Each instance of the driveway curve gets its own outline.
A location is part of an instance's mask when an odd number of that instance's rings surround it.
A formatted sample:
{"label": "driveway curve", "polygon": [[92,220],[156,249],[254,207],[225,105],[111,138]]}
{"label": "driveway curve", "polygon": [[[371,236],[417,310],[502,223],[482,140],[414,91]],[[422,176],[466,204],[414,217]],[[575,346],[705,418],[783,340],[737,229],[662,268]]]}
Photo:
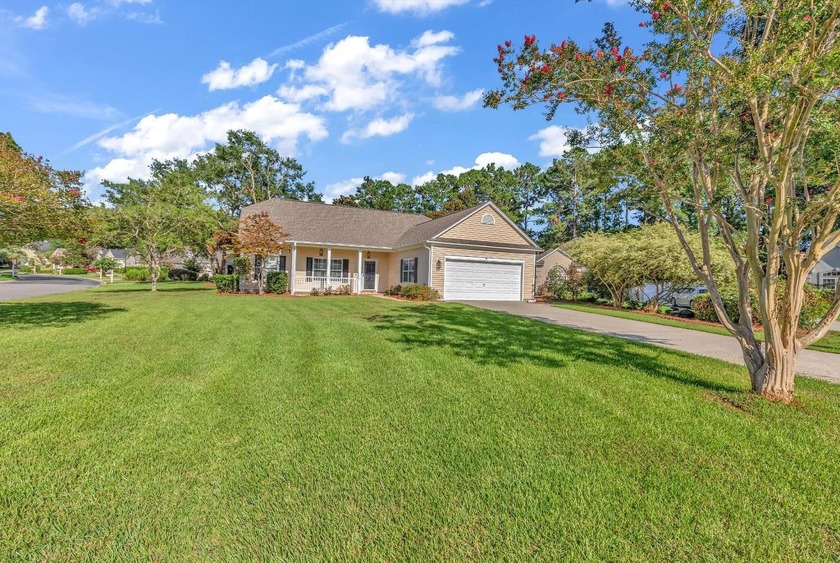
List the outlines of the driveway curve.
{"label": "driveway curve", "polygon": [[[740,347],[734,338],[727,336],[595,314],[563,309],[544,304],[517,302],[470,301],[461,303],[486,309],[530,318],[544,322],[622,338],[717,359],[736,364],[745,364]],[[810,350],[805,350],[799,353],[797,372],[802,375],[840,384],[840,355]]]}
{"label": "driveway curve", "polygon": [[61,276],[39,275],[21,275],[16,281],[0,283],[0,301],[58,294],[87,289],[99,285],[98,281],[89,279]]}

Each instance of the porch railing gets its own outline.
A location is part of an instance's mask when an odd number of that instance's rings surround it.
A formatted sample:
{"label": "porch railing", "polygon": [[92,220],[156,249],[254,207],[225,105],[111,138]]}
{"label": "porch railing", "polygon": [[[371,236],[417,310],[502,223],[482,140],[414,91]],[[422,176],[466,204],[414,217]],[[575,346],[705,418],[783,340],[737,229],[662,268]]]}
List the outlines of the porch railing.
{"label": "porch railing", "polygon": [[345,277],[332,276],[328,278],[324,276],[318,276],[296,275],[294,279],[294,289],[295,293],[309,293],[314,289],[323,291],[330,287],[334,291],[338,290],[341,286],[350,286],[352,293],[358,293],[360,288],[363,291],[378,291],[379,275],[375,275],[374,284],[373,288],[364,289],[364,277],[360,278],[355,274]]}

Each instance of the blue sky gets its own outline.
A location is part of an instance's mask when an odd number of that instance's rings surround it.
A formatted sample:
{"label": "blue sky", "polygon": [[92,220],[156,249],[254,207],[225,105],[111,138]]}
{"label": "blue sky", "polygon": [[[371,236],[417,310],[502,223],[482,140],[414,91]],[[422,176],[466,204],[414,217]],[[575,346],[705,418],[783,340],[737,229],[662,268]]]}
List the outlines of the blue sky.
{"label": "blue sky", "polygon": [[527,161],[544,166],[565,150],[563,126],[584,126],[584,119],[565,106],[549,124],[537,108],[522,111],[482,109],[479,94],[500,84],[493,61],[497,44],[507,39],[521,43],[524,34],[536,34],[544,47],[569,37],[586,43],[598,34],[604,21],[614,21],[627,42],[636,47],[645,39],[637,25],[641,18],[620,0],[530,2],[501,0],[377,0],[305,2],[161,0],[92,0],[58,3],[4,0],[0,1],[0,129],[9,130],[28,151],[50,158],[56,167],[86,170],[85,184],[93,201],[103,193],[98,181],[143,177],[152,158],[190,157],[211,147],[231,128],[251,128],[285,154],[297,157],[327,198],[349,192],[364,175],[412,183],[442,171],[456,172],[491,162],[508,167]]}

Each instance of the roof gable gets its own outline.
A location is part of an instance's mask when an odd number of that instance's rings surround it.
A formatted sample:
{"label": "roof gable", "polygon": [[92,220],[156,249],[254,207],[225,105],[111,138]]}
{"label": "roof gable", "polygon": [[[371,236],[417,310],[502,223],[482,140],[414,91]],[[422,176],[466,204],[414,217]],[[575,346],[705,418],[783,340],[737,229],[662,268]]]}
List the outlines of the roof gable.
{"label": "roof gable", "polygon": [[[432,238],[436,240],[448,240],[469,241],[485,243],[501,243],[505,245],[516,245],[535,249],[539,248],[529,236],[499,208],[491,200],[472,209]],[[486,223],[484,218],[487,214],[492,221]]]}

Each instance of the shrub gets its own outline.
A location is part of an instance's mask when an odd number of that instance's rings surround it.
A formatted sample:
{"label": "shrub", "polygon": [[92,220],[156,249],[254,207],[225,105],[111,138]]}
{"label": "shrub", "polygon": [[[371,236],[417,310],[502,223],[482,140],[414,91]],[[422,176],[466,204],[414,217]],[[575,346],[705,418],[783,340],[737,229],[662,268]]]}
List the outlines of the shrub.
{"label": "shrub", "polygon": [[[695,297],[691,305],[697,319],[703,320],[709,322],[720,322],[712,304],[710,295],[705,293]],[[740,316],[738,301],[739,294],[737,289],[725,289],[721,291],[721,297],[723,301],[725,310],[733,322],[739,322]],[[760,322],[759,315],[757,295],[751,291],[750,294],[750,303],[753,313],[753,317],[752,322],[755,324]]]}
{"label": "shrub", "polygon": [[182,281],[196,281],[198,276],[196,272],[191,270],[185,269],[176,268],[169,270],[168,274],[169,280]]}
{"label": "shrub", "polygon": [[224,275],[218,274],[213,276],[213,280],[219,293],[236,293],[238,289],[238,275],[236,274]]}
{"label": "shrub", "polygon": [[286,293],[288,286],[288,274],[285,272],[268,272],[266,278],[266,292],[281,294]]}
{"label": "shrub", "polygon": [[426,301],[434,301],[440,299],[440,293],[435,289],[425,285],[411,285],[402,288],[401,294],[404,298],[408,299]]}
{"label": "shrub", "polygon": [[313,296],[318,296],[323,294],[323,292],[321,289],[314,287],[310,290],[310,295]]}
{"label": "shrub", "polygon": [[[150,281],[151,277],[147,266],[133,266],[127,268],[123,274],[123,279],[130,281]],[[161,267],[159,281],[168,279],[169,269],[165,267]]]}
{"label": "shrub", "polygon": [[61,271],[63,275],[83,275],[89,272],[84,268],[75,268],[69,267],[67,268],[63,268]]}
{"label": "shrub", "polygon": [[183,265],[186,270],[193,272],[197,274],[202,271],[202,267],[198,261],[195,257],[191,257],[184,260]]}
{"label": "shrub", "polygon": [[25,266],[19,266],[16,270],[20,273],[31,273],[32,269],[30,266],[24,265]]}
{"label": "shrub", "polygon": [[394,285],[389,288],[384,292],[386,295],[393,296],[397,296],[401,295],[403,289],[401,285]]}
{"label": "shrub", "polygon": [[828,311],[833,300],[834,294],[834,290],[820,290],[806,284],[804,290],[804,297],[799,324],[799,329],[811,329],[815,327]]}
{"label": "shrub", "polygon": [[636,310],[641,310],[644,304],[641,302],[633,299],[629,299],[622,302],[621,307],[625,309]]}
{"label": "shrub", "polygon": [[[599,301],[597,294],[587,291],[581,291],[577,296],[577,300],[581,301],[595,303],[593,302]],[[605,300],[609,303],[612,301]]]}
{"label": "shrub", "polygon": [[352,287],[350,284],[346,284],[338,287],[337,292],[337,294],[342,295],[352,295],[353,292]]}

